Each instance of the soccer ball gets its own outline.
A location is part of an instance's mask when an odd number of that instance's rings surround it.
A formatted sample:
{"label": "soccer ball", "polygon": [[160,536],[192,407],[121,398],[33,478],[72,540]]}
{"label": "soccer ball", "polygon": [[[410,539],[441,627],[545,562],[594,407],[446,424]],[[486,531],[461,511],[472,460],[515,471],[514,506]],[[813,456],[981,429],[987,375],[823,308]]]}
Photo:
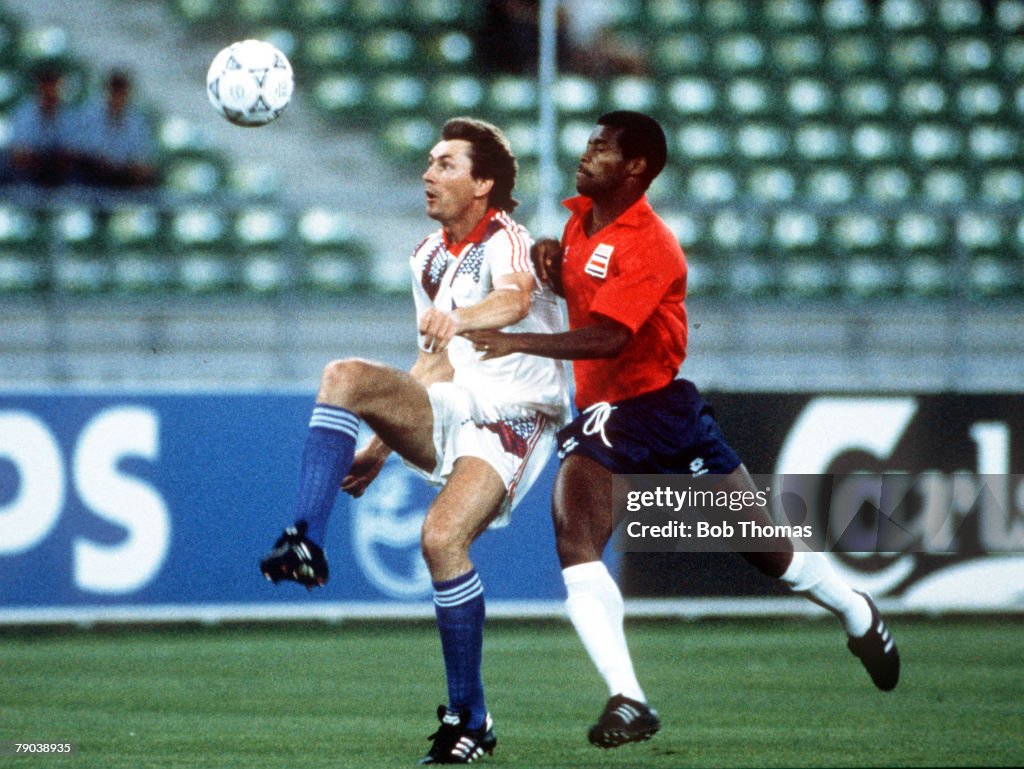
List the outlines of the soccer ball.
{"label": "soccer ball", "polygon": [[213,107],[229,121],[239,126],[252,127],[264,125],[276,119],[288,105],[294,89],[293,71],[289,62],[283,53],[270,43],[252,39],[234,43],[220,51],[213,60],[207,74],[207,95]]}

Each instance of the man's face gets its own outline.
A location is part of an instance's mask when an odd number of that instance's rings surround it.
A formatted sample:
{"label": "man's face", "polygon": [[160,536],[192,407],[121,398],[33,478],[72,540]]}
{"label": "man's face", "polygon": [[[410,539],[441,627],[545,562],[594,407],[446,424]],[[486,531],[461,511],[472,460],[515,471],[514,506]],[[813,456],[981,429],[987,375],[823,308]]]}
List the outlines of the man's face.
{"label": "man's face", "polygon": [[586,149],[580,158],[575,178],[577,191],[582,195],[593,198],[600,197],[602,193],[618,188],[626,177],[626,161],[623,157],[618,141],[622,128],[597,125],[590,135]]}
{"label": "man's face", "polygon": [[442,140],[430,152],[427,168],[422,177],[425,187],[427,215],[443,224],[458,221],[466,212],[475,199],[481,196],[482,182],[472,177],[471,144],[464,140]]}

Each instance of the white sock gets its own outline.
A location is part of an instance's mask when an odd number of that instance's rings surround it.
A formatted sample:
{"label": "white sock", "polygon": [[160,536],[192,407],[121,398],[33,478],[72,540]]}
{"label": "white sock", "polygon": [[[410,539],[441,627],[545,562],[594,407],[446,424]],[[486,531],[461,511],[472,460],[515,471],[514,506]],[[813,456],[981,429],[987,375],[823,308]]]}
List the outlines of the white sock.
{"label": "white sock", "polygon": [[589,656],[608,687],[610,695],[620,694],[645,703],[646,698],[636,678],[624,633],[624,604],[617,585],[601,560],[568,567],[562,571],[568,595],[566,602],[567,612]]}
{"label": "white sock", "polygon": [[852,637],[861,637],[867,633],[871,624],[871,610],[866,600],[842,580],[825,557],[820,552],[795,550],[792,562],[780,579],[794,591],[805,594],[812,600],[833,612],[839,619],[847,634]]}

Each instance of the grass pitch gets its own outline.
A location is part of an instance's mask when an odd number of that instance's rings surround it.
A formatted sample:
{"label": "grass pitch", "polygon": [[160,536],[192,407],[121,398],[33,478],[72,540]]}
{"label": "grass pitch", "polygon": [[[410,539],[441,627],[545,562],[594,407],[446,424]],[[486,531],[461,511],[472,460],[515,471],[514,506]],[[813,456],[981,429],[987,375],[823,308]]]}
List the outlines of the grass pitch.
{"label": "grass pitch", "polygon": [[[663,731],[650,742],[602,752],[586,743],[586,731],[607,696],[568,623],[495,621],[487,626],[485,679],[499,743],[495,754],[478,765],[511,768],[626,767],[630,768],[820,766],[1024,766],[1024,626],[1018,618],[925,620],[896,617],[891,623],[904,659],[903,679],[894,693],[879,693],[847,649],[837,624],[825,620],[633,621],[627,627],[640,678],[663,719]],[[75,767],[79,769],[319,769],[410,767],[427,750],[436,705],[446,699],[439,643],[431,623],[352,623],[340,624],[90,629],[0,629],[0,740],[75,742],[75,756],[0,756],[0,767]]]}

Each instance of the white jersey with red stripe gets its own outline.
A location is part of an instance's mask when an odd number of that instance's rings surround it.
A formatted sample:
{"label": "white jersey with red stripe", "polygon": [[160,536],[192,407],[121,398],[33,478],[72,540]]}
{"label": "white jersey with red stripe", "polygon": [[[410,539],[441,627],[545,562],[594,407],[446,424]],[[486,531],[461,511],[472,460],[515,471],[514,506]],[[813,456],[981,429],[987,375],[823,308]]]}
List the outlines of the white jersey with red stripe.
{"label": "white jersey with red stripe", "polygon": [[[432,306],[445,312],[479,303],[493,290],[495,278],[516,273],[533,273],[529,254],[532,240],[526,229],[503,211],[492,209],[469,235],[458,244],[449,244],[442,229],[432,233],[415,250],[411,258],[413,291],[418,319]],[[494,413],[479,415],[487,419],[512,414],[517,407],[540,411],[561,423],[568,415],[567,387],[562,363],[551,359],[519,354],[483,361],[466,338],[455,336],[448,348],[449,358],[455,372],[454,382],[486,396],[485,400],[495,404]],[[535,289],[530,310],[524,319],[504,329],[510,332],[554,333],[564,329],[561,309],[556,296],[548,290]]]}

